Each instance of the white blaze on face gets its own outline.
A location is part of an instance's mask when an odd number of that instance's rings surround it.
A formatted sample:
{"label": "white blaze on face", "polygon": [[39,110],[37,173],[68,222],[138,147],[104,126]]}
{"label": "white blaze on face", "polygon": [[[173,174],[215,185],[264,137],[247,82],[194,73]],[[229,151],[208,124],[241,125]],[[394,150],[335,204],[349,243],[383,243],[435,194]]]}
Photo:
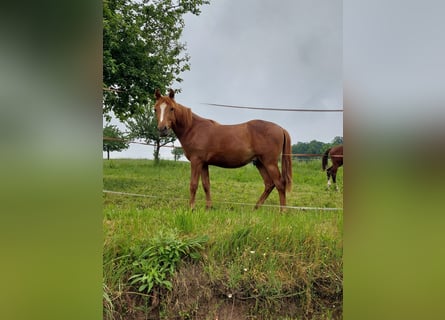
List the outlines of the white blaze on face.
{"label": "white blaze on face", "polygon": [[166,103],[162,103],[160,106],[160,113],[161,111],[160,118],[160,122],[162,122],[164,117],[165,110],[167,106]]}

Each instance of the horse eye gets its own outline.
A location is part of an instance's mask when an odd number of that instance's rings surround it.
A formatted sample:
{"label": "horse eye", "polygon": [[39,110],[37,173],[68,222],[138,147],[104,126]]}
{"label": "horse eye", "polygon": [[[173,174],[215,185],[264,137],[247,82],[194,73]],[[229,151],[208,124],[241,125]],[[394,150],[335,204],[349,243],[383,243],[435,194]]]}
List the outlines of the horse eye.
{"label": "horse eye", "polygon": [[172,107],[171,106],[170,111],[174,111],[174,108]]}

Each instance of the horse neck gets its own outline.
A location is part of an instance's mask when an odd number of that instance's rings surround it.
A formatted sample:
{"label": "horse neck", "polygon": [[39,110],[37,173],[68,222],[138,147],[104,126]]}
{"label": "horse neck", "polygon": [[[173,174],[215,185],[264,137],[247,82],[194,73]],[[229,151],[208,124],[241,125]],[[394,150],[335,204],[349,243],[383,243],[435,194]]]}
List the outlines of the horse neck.
{"label": "horse neck", "polygon": [[174,124],[176,125],[172,125],[172,129],[179,140],[181,140],[184,135],[185,137],[185,133],[188,131],[186,127],[181,125],[182,124]]}
{"label": "horse neck", "polygon": [[186,148],[188,144],[192,141],[187,137],[192,133],[194,127],[195,127],[204,121],[210,121],[204,118],[203,118],[192,112],[191,113],[191,120],[189,124],[187,125],[182,124],[184,123],[176,123],[172,128],[175,133],[177,137],[180,141],[182,146]]}

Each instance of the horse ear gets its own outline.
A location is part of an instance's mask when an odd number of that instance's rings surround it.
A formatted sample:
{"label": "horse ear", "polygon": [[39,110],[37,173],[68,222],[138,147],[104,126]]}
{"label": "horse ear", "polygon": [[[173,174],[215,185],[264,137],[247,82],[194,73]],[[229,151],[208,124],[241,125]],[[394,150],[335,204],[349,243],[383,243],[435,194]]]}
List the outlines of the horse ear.
{"label": "horse ear", "polygon": [[159,89],[156,89],[155,91],[155,95],[157,101],[161,96],[161,94],[159,90]]}
{"label": "horse ear", "polygon": [[169,92],[169,97],[172,99],[174,99],[175,93],[176,92],[172,89],[170,89]]}

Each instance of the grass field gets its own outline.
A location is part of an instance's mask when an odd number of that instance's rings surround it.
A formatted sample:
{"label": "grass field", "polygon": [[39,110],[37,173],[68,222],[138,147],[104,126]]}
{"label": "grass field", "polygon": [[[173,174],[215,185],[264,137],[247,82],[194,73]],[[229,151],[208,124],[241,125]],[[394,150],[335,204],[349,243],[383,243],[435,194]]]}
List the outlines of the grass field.
{"label": "grass field", "polygon": [[[188,210],[190,168],[187,162],[162,161],[157,164],[148,160],[104,160],[103,170],[104,190],[130,193],[134,195],[104,193],[104,319],[340,319],[342,315],[342,250],[343,210],[316,210],[288,209],[282,214],[277,206],[266,206],[252,210],[263,189],[262,179],[253,164],[237,169],[210,168],[213,209],[205,210],[204,193],[200,185],[197,195],[197,207],[194,211]],[[338,173],[339,191],[326,190],[326,175],[321,170],[321,161],[293,162],[293,189],[287,198],[288,207],[343,208],[342,167]],[[278,205],[278,194],[275,189],[266,201],[264,205]]]}

